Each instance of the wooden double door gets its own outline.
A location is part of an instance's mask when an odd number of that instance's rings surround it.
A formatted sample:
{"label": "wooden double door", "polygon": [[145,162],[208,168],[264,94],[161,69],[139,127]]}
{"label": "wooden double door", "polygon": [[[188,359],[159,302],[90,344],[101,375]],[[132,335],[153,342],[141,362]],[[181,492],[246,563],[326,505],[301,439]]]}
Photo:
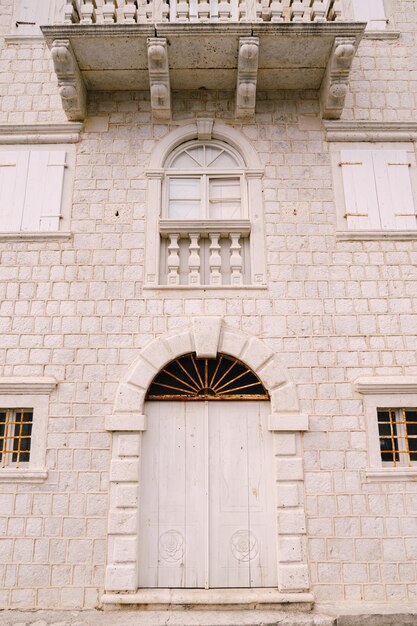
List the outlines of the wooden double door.
{"label": "wooden double door", "polygon": [[139,588],[240,588],[277,586],[276,526],[274,500],[273,457],[271,435],[267,428],[269,401],[156,401],[146,403],[147,430],[144,434],[142,448],[139,547]]}

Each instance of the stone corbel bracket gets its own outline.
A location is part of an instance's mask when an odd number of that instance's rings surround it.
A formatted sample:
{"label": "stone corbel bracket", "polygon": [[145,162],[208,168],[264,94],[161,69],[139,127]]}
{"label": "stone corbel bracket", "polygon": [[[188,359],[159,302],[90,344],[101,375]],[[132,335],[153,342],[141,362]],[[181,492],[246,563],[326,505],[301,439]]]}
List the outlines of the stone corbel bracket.
{"label": "stone corbel bracket", "polygon": [[54,40],[51,49],[51,54],[58,81],[59,93],[61,97],[64,111],[69,121],[84,121],[87,111],[87,92],[76,60],[69,40]]}
{"label": "stone corbel bracket", "polygon": [[259,51],[259,37],[242,37],[239,41],[238,68],[236,99],[236,108],[235,115],[237,119],[247,119],[253,116],[255,112]]}
{"label": "stone corbel bracket", "polygon": [[154,120],[171,120],[171,98],[168,57],[167,42],[166,38],[156,37],[151,37],[147,39],[148,51],[148,63],[152,113]]}
{"label": "stone corbel bracket", "polygon": [[340,119],[343,109],[348,89],[349,76],[352,64],[357,48],[357,40],[353,37],[336,37],[321,88],[321,99],[322,115],[324,119]]}

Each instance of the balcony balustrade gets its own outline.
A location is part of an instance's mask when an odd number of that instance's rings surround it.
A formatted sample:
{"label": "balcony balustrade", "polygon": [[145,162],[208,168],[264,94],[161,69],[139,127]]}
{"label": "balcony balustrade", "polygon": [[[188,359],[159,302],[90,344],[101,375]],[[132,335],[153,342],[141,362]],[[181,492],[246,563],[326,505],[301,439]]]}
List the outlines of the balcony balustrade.
{"label": "balcony balustrade", "polygon": [[68,0],[65,6],[63,24],[120,24],[179,23],[196,22],[200,23],[213,22],[257,22],[290,23],[330,22],[342,20],[342,0],[170,0]]}

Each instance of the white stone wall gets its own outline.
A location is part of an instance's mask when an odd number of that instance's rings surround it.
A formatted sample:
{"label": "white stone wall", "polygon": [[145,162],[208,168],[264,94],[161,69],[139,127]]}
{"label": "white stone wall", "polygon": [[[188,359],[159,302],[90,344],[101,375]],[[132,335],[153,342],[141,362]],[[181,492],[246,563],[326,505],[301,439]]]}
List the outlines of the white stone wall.
{"label": "white stone wall", "polygon": [[[264,195],[268,289],[261,293],[206,294],[142,292],[147,181],[144,172],[153,149],[177,122],[205,115],[233,124],[234,94],[202,91],[173,94],[174,125],[151,125],[149,97],[146,93],[95,94],[90,101],[90,116],[78,147],[70,242],[4,242],[0,244],[0,374],[6,376],[55,376],[60,384],[51,397],[47,451],[48,480],[38,485],[0,483],[0,607],[88,608],[98,604],[104,581],[111,437],[104,429],[104,418],[111,413],[116,390],[123,374],[149,340],[188,322],[193,315],[222,316],[226,323],[263,338],[288,367],[297,386],[302,411],[310,415],[310,432],[303,435],[309,561],[313,592],[318,600],[416,600],[417,482],[368,484],[362,476],[367,463],[367,444],[363,404],[351,383],[361,375],[417,375],[416,351],[417,347],[417,241],[335,241],[336,217],[329,152],[318,118],[317,93],[259,93],[255,124],[236,125],[253,144],[265,166]],[[364,40],[355,63],[344,116],[345,120],[408,121],[415,119],[417,107],[417,8],[408,0],[395,3],[395,22],[402,35],[398,41]],[[2,44],[0,55],[0,124],[65,122],[46,46]],[[6,35],[12,0],[0,0],[0,28]]]}

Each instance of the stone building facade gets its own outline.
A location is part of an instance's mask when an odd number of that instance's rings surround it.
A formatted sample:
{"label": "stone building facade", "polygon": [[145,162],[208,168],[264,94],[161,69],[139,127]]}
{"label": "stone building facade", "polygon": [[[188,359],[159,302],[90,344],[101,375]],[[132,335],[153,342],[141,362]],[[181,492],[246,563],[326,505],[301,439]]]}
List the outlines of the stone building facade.
{"label": "stone building facade", "polygon": [[[397,606],[415,603],[417,595],[417,321],[416,124],[417,100],[417,8],[411,0],[365,0],[222,3],[106,2],[0,0],[0,366],[0,607],[86,609],[103,605],[284,605],[309,608],[315,603]],[[212,554],[221,512],[210,518],[212,484],[241,489],[233,470],[240,467],[264,490],[271,512],[250,532],[241,521],[225,523],[235,529],[221,574],[214,571],[220,557]],[[188,429],[189,417],[171,431],[166,418],[180,411],[206,411],[208,430],[217,406],[231,426],[216,432],[220,440],[235,432],[226,449],[213,455],[203,429],[187,463],[205,455],[194,503],[187,496],[197,473],[174,456],[175,432]],[[223,386],[191,383],[192,361],[216,368],[229,359],[261,385],[265,398],[251,398],[241,384],[233,398],[216,395]],[[233,441],[240,441],[238,414],[252,427],[250,406],[264,406],[257,470],[239,465]],[[150,506],[168,518],[155,545],[159,555],[143,554],[141,540]],[[172,509],[151,499],[161,486],[178,491],[175,502],[198,518],[178,523]],[[188,543],[200,521],[206,532],[204,549]],[[149,427],[158,421],[168,431],[165,440]],[[151,384],[156,379],[161,397],[149,398]],[[179,567],[198,572],[184,583]],[[241,443],[252,455],[254,435]],[[180,371],[182,393],[171,388]],[[249,502],[243,514],[249,519],[256,507]],[[173,375],[158,376],[180,360]],[[158,467],[151,451],[162,450]],[[167,387],[180,397],[167,399]],[[187,434],[177,447],[187,449]],[[272,553],[272,565],[260,561]]]}

